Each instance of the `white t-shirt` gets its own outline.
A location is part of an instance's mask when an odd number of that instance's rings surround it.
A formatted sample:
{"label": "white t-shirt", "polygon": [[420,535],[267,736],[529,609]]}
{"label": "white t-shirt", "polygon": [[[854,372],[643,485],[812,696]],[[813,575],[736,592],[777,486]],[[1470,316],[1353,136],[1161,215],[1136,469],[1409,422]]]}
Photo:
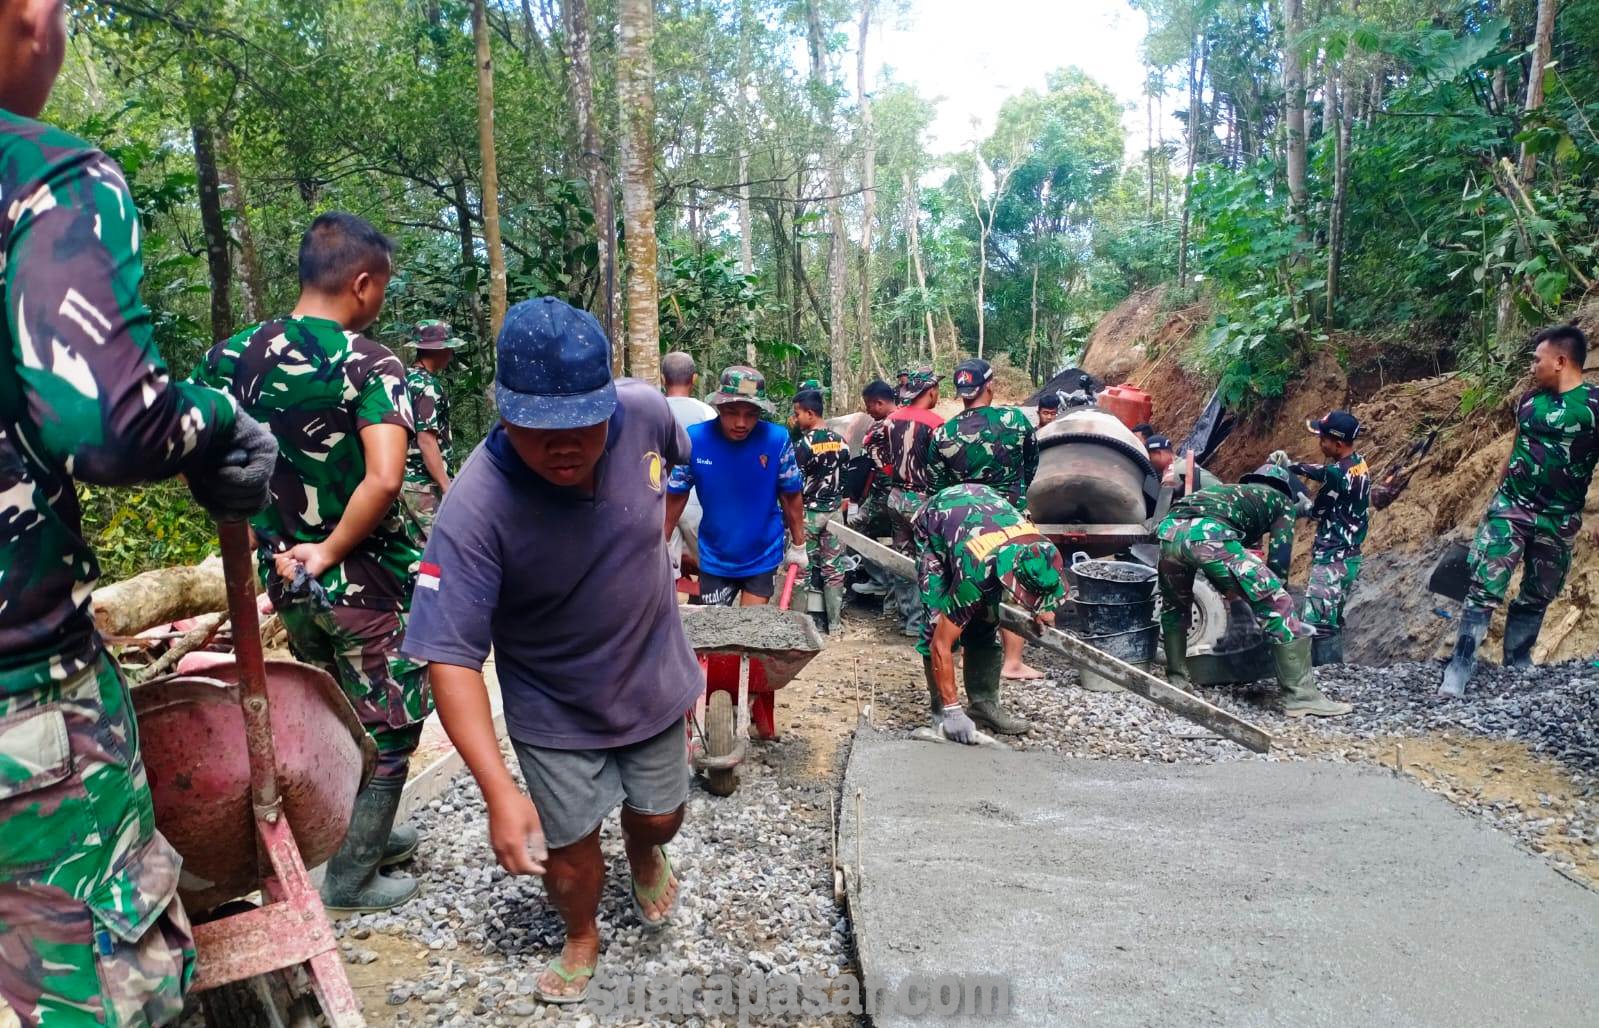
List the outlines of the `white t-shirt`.
{"label": "white t-shirt", "polygon": [[685,429],[695,424],[710,420],[717,416],[715,409],[710,405],[696,398],[687,396],[668,396],[667,402],[678,425]]}

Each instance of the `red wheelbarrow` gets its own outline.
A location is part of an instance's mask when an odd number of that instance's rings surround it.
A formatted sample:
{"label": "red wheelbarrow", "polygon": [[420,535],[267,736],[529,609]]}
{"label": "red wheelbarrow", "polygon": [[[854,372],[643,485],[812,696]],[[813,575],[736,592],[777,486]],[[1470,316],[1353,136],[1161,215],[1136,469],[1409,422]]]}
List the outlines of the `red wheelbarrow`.
{"label": "red wheelbarrow", "polygon": [[[213,1026],[248,1024],[263,1005],[309,1018],[307,987],[330,1026],[352,1028],[366,1024],[346,976],[334,933],[306,867],[324,863],[342,844],[357,793],[371,776],[376,750],[335,681],[322,670],[295,662],[263,661],[247,527],[240,522],[219,525],[236,661],[144,683],[132,691],[158,827],[184,859],[178,892],[194,923],[198,958],[194,986]],[[259,890],[264,905],[237,901]]]}
{"label": "red wheelbarrow", "polygon": [[696,707],[690,732],[690,753],[695,769],[705,773],[708,790],[718,796],[728,796],[737,788],[736,768],[745,756],[752,717],[758,738],[776,738],[775,691],[787,685],[823,647],[821,636],[809,615],[788,610],[799,568],[790,565],[778,606],[729,607],[692,606],[681,608],[685,630],[706,675],[707,691]]}

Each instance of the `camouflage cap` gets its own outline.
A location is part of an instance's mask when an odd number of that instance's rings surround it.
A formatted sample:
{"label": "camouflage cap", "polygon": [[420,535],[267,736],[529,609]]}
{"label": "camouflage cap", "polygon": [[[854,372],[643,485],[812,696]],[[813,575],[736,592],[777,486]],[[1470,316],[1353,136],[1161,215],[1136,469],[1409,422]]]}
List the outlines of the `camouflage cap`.
{"label": "camouflage cap", "polygon": [[467,345],[465,340],[453,335],[451,326],[447,321],[435,320],[420,320],[412,330],[410,340],[414,348],[419,351],[454,350]]}
{"label": "camouflage cap", "polygon": [[1054,610],[1067,596],[1061,559],[1057,548],[1046,540],[1036,538],[1032,541],[1019,541],[1001,546],[995,558],[995,569],[1002,587],[1020,606],[1032,613]]}
{"label": "camouflage cap", "polygon": [[1291,499],[1295,498],[1294,480],[1288,469],[1268,463],[1240,477],[1239,484],[1257,484],[1273,486]]}
{"label": "camouflage cap", "polygon": [[719,389],[708,398],[713,407],[737,403],[748,403],[767,413],[772,413],[774,409],[766,395],[764,376],[754,368],[741,365],[727,367],[721,374]]}
{"label": "camouflage cap", "polygon": [[928,390],[937,387],[943,376],[937,375],[930,367],[923,367],[909,373],[907,383],[901,391],[900,396],[901,401],[907,403],[919,396]]}
{"label": "camouflage cap", "polygon": [[980,358],[970,358],[959,363],[955,369],[954,384],[956,394],[962,398],[969,399],[977,397],[993,378],[993,370],[989,362]]}

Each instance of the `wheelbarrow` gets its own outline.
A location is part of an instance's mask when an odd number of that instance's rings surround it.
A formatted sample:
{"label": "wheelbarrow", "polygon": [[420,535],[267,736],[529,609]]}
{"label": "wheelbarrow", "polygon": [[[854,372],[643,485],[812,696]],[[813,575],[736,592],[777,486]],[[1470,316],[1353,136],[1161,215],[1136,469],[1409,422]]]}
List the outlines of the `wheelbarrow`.
{"label": "wheelbarrow", "polygon": [[681,608],[685,629],[706,676],[707,690],[696,707],[690,732],[690,756],[695,769],[705,774],[708,791],[719,796],[731,795],[737,785],[736,767],[744,760],[752,718],[759,738],[775,738],[775,691],[787,685],[823,647],[814,622],[804,613],[789,609],[799,568],[789,566],[778,606],[731,607],[693,606]]}
{"label": "wheelbarrow", "polygon": [[[333,929],[306,868],[325,862],[342,844],[356,795],[371,775],[377,752],[336,683],[322,670],[292,661],[263,661],[248,528],[242,523],[219,524],[235,661],[140,684],[132,693],[158,826],[184,859],[178,892],[193,920],[198,959],[194,983],[212,1025],[244,1024],[252,995],[275,1005],[304,1005],[307,998],[294,994],[307,984],[329,1026],[349,1028],[366,1024],[344,970]],[[237,901],[259,890],[264,905]]]}

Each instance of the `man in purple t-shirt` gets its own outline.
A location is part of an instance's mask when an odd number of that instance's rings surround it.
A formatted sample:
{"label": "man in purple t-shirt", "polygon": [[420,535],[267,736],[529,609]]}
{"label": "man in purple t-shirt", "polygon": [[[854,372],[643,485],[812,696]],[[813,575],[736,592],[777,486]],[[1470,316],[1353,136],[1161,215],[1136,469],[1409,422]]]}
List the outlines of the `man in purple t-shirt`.
{"label": "man in purple t-shirt", "polygon": [[[677,901],[678,883],[664,849],[681,824],[689,780],[684,719],[704,687],[701,671],[681,627],[663,530],[665,476],[689,457],[689,441],[655,386],[634,380],[611,381],[608,341],[594,317],[549,297],[518,304],[508,312],[498,340],[497,401],[501,421],[466,462],[440,507],[422,562],[403,653],[429,662],[439,717],[485,795],[491,846],[502,867],[515,874],[540,874],[567,930],[565,945],[536,982],[542,1001],[571,1004],[585,998],[600,954],[596,915],[606,873],[598,836],[601,823],[619,804],[635,912],[648,930],[666,925]],[[500,754],[481,671],[493,646],[509,732],[532,799],[518,789]]]}

